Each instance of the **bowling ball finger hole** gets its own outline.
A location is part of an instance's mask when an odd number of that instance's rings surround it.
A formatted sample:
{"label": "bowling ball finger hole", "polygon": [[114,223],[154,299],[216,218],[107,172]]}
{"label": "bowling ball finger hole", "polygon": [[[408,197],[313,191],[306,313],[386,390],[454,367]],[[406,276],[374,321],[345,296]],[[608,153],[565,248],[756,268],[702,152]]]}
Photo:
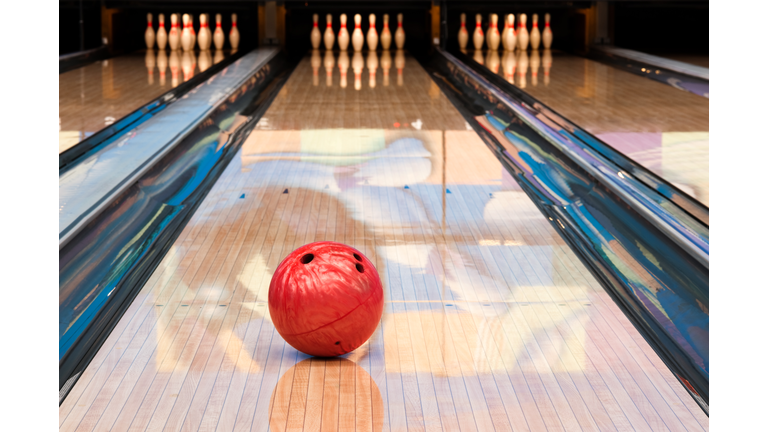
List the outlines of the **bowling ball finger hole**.
{"label": "bowling ball finger hole", "polygon": [[355,253],[353,255],[356,260],[360,262],[362,262],[362,260],[361,256]]}
{"label": "bowling ball finger hole", "polygon": [[364,269],[363,265],[359,264],[356,264],[356,268],[359,273],[364,273]]}
{"label": "bowling ball finger hole", "polygon": [[312,254],[307,254],[303,256],[302,256],[300,260],[302,264],[307,264],[311,262],[314,258],[314,255]]}

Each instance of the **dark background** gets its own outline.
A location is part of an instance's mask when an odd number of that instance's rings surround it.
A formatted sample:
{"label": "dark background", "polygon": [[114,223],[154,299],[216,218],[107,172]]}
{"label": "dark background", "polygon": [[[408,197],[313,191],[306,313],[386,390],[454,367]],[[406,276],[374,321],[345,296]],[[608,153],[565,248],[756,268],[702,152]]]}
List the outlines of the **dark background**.
{"label": "dark background", "polygon": [[[101,46],[102,6],[115,11],[110,17],[114,34],[112,55],[143,49],[147,12],[153,13],[153,24],[157,30],[157,14],[165,13],[167,31],[170,27],[170,13],[189,13],[195,15],[195,30],[199,32],[199,13],[210,13],[213,28],[215,13],[222,13],[224,33],[229,33],[231,13],[237,13],[242,49],[254,48],[258,43],[258,2],[242,0],[218,1],[187,0],[182,1],[157,1],[61,0],[59,4],[59,55],[80,51],[80,4],[83,9],[85,50]],[[654,54],[684,54],[707,55],[709,50],[709,3],[702,1],[609,1],[612,22],[609,26],[613,43],[617,46]],[[363,33],[368,31],[368,13],[377,14],[377,31],[381,34],[383,14],[390,14],[390,30],[393,34],[397,27],[396,15],[403,12],[406,37],[406,49],[416,54],[429,50],[431,45],[431,1],[334,1],[308,0],[282,2],[286,9],[286,27],[285,46],[288,52],[300,53],[311,48],[309,36],[312,28],[312,14],[318,13],[321,33],[325,31],[325,14],[332,13],[334,33],[338,34],[340,13],[348,14],[348,30],[351,34],[354,27],[353,14],[361,13]],[[503,31],[503,16],[508,13],[527,13],[529,32],[533,13],[539,13],[539,29],[544,29],[544,13],[551,13],[554,49],[576,52],[585,51],[584,36],[587,24],[584,11],[594,3],[587,1],[536,1],[516,2],[484,1],[449,1],[440,3],[447,16],[447,47],[456,49],[461,13],[467,13],[467,29],[470,33],[470,47],[475,13],[483,14],[483,30],[487,30],[489,13],[497,13]]]}

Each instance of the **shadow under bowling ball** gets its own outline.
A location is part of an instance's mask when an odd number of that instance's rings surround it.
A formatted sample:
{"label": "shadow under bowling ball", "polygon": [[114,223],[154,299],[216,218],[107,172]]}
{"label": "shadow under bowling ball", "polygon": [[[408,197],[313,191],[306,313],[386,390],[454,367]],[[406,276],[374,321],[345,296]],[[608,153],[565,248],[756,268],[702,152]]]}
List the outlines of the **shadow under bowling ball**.
{"label": "shadow under bowling ball", "polygon": [[344,358],[333,358],[329,359],[313,357],[302,361],[289,369],[279,380],[270,398],[269,417],[270,430],[336,430],[381,431],[383,427],[384,411],[383,401],[378,387],[367,371],[353,362]]}

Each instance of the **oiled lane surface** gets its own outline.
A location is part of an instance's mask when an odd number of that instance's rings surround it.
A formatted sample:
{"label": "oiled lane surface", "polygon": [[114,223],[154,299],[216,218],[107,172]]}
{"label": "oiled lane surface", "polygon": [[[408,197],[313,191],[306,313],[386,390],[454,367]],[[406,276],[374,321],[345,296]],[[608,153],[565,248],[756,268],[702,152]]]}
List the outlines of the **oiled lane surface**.
{"label": "oiled lane surface", "polygon": [[577,125],[583,128],[661,177],[672,183],[705,205],[709,206],[709,99],[588,59],[550,50],[539,50],[523,54],[518,51],[511,55],[501,51],[495,54],[487,53],[473,58],[525,91]]}
{"label": "oiled lane surface", "polygon": [[[304,59],[71,392],[60,408],[60,430],[221,430],[350,430],[373,431],[434,430],[490,431],[597,430],[684,431],[709,430],[707,418],[563,241],[413,58],[393,52],[386,55],[340,58],[320,54]],[[280,260],[298,246],[321,239],[343,242],[363,251],[377,267],[385,288],[385,313],[373,337],[356,351],[337,359],[310,358],[287,345],[272,326],[266,304],[270,277]],[[341,86],[341,71],[347,74],[346,88]]]}
{"label": "oiled lane surface", "polygon": [[59,75],[59,153],[65,151],[91,135],[136,110],[214,64],[224,59],[230,51],[187,52],[164,50],[148,50],[96,62]]}

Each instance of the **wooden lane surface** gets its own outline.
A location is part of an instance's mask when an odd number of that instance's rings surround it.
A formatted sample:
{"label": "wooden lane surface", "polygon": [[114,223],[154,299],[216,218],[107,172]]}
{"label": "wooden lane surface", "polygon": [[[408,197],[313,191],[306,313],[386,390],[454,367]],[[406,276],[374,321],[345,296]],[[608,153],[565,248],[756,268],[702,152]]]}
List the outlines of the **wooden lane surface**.
{"label": "wooden lane surface", "polygon": [[[59,430],[350,431],[453,430],[459,431],[630,430],[708,431],[708,420],[570,249],[441,94],[431,95],[430,79],[410,57],[403,72],[403,86],[377,84],[378,104],[422,120],[420,126],[382,127],[381,116],[356,109],[344,130],[322,128],[322,116],[358,99],[352,88],[314,87],[310,62],[302,63],[236,156],[61,406]],[[341,359],[310,358],[286,344],[271,324],[266,303],[271,273],[288,252],[307,242],[335,240],[362,250],[377,267],[385,288],[385,311],[380,325],[367,343]],[[324,114],[307,120],[307,126],[280,118],[314,97],[327,102]]]}
{"label": "wooden lane surface", "polygon": [[92,63],[59,75],[59,153],[63,152],[89,136],[128,114],[189,79],[200,71],[221,60],[225,56],[197,53],[191,53],[151,50],[147,52],[134,53]]}
{"label": "wooden lane surface", "polygon": [[[547,54],[545,50],[540,53],[531,52],[527,57],[525,69],[519,54],[513,66],[517,65],[517,73],[510,79],[513,83],[557,112],[659,176],[671,182],[707,206],[709,202],[709,99],[591,60],[558,52]],[[503,68],[499,68],[498,74],[504,76]]]}

